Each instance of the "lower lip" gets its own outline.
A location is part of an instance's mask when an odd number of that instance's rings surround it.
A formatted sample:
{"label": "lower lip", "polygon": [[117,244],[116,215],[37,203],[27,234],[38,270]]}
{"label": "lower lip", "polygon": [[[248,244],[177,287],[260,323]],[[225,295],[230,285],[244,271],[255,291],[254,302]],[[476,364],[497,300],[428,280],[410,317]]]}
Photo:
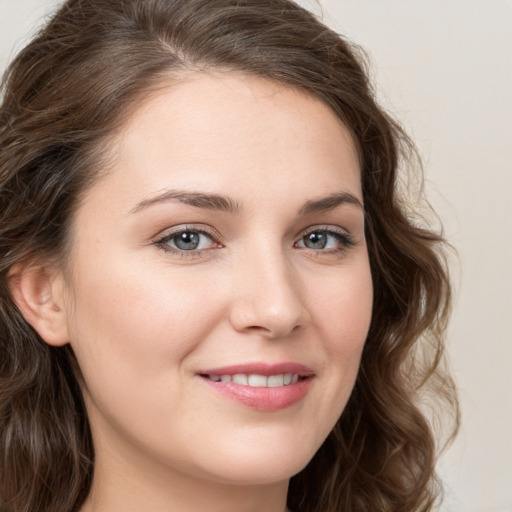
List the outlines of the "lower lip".
{"label": "lower lip", "polygon": [[245,385],[241,385],[230,382],[219,382],[213,381],[205,377],[200,377],[209,387],[218,393],[251,408],[261,411],[276,411],[284,409],[293,405],[303,399],[307,393],[313,377],[308,377],[297,382],[286,386],[274,387],[253,387]]}

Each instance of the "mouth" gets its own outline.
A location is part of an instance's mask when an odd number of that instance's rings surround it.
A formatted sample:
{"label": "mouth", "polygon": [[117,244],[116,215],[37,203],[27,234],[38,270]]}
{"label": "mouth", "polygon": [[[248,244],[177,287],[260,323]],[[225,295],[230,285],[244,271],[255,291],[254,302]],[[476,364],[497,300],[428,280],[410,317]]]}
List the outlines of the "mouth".
{"label": "mouth", "polygon": [[206,370],[197,374],[209,387],[222,396],[235,401],[244,406],[261,411],[275,411],[287,408],[301,401],[306,395],[314,378],[314,372],[309,368],[303,365],[294,363],[286,363],[275,365],[269,365],[261,363],[254,363]]}

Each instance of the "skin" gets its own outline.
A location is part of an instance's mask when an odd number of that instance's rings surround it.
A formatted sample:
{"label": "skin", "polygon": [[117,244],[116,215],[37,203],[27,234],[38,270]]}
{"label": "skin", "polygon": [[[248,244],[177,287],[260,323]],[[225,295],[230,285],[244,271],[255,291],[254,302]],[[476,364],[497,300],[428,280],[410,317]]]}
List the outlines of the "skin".
{"label": "skin", "polygon": [[[69,274],[56,276],[51,287],[65,327],[61,339],[72,344],[84,377],[83,389],[95,443],[96,465],[92,491],[81,512],[161,511],[284,512],[289,478],[301,470],[319,448],[344,409],[355,381],[372,311],[372,285],[364,232],[364,210],[353,201],[298,214],[307,203],[343,192],[363,203],[357,152],[348,131],[324,102],[297,90],[267,81],[234,74],[193,74],[141,102],[111,143],[113,164],[106,177],[89,189],[73,220],[73,243],[69,257]],[[278,411],[259,411],[215,393],[196,373],[201,369],[251,362],[279,363],[285,361],[301,363],[315,371],[307,395],[296,404]],[[169,189],[223,195],[238,207],[232,212],[189,205],[175,199],[147,203]],[[177,228],[207,230],[213,237],[202,235],[200,250],[191,253],[157,242]],[[326,249],[306,247],[305,234],[331,229],[351,237],[352,245],[329,233]]]}

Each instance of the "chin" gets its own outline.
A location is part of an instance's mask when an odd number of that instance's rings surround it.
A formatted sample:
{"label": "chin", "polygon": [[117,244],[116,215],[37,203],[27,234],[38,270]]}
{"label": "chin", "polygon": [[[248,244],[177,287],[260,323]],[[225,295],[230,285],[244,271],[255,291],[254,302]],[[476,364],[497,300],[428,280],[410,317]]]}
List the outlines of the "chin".
{"label": "chin", "polygon": [[304,440],[298,437],[293,443],[289,440],[265,440],[263,436],[259,441],[248,440],[247,444],[243,446],[232,444],[224,454],[211,457],[202,460],[203,467],[214,479],[227,483],[241,485],[262,485],[276,483],[288,480],[302,470],[310,461],[320,446],[315,445],[308,448]]}
{"label": "chin", "polygon": [[245,486],[254,486],[274,484],[288,480],[302,470],[308,464],[309,459],[299,461],[295,460],[284,460],[280,455],[266,460],[263,464],[261,461],[253,462],[251,460],[241,461],[228,467],[215,467],[215,473],[212,479],[226,484]]}

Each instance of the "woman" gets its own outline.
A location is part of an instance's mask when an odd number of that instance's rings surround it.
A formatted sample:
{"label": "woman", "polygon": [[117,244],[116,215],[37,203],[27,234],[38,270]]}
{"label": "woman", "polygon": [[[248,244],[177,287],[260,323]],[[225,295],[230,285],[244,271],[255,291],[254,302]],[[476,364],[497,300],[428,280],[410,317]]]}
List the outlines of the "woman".
{"label": "woman", "polygon": [[68,0],[11,65],[5,77],[0,130],[1,379],[0,412],[0,503],[3,511],[125,511],[138,510],[307,512],[432,510],[439,494],[434,471],[436,448],[432,427],[419,405],[431,388],[457,410],[451,378],[440,370],[450,295],[439,236],[419,226],[397,190],[397,166],[415,153],[405,134],[375,103],[358,50],[289,0]]}

